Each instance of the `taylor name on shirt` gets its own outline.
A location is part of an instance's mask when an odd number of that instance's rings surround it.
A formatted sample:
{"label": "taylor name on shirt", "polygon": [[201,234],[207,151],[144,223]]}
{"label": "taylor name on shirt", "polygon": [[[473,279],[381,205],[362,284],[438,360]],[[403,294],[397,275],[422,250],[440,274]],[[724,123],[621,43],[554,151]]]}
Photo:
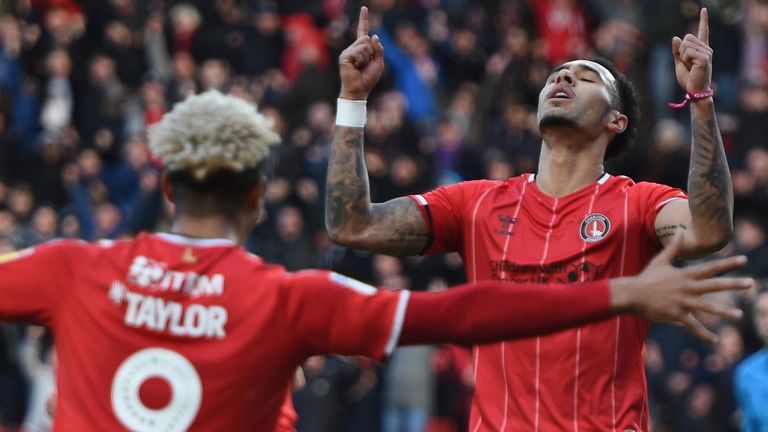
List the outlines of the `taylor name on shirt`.
{"label": "taylor name on shirt", "polygon": [[[205,305],[197,303],[181,303],[164,299],[156,295],[132,292],[123,281],[116,280],[111,283],[108,294],[111,301],[118,307],[125,305],[124,325],[133,328],[142,328],[154,332],[193,338],[221,339],[226,337],[225,327],[228,316],[227,309],[218,305]],[[159,293],[180,293],[190,298],[213,297],[220,297],[224,291],[225,279],[223,274],[204,275],[193,272],[182,272],[167,270],[169,264],[137,255],[130,267],[125,280],[130,283],[147,290]]]}

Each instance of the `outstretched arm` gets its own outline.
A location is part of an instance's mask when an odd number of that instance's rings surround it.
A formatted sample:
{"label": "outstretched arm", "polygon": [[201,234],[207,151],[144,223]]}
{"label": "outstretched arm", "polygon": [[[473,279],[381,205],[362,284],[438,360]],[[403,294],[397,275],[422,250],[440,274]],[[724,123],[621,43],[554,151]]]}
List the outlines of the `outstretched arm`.
{"label": "outstretched arm", "polygon": [[[687,205],[684,201],[670,203],[661,210],[656,220],[656,230],[660,240],[666,244],[677,231],[684,231],[683,256],[694,257],[718,250],[727,244],[733,228],[733,193],[730,173],[717,121],[712,96],[703,99],[691,101],[692,139],[692,148],[688,182],[689,199]],[[701,10],[698,37],[688,33],[683,40],[676,37],[671,41],[678,82],[691,95],[711,88],[712,50],[709,46],[708,14],[706,9]]]}
{"label": "outstretched arm", "polygon": [[651,320],[677,322],[709,342],[717,338],[692,315],[703,312],[730,318],[739,318],[742,311],[705,301],[701,296],[710,292],[749,288],[752,283],[752,279],[728,277],[712,278],[717,274],[742,266],[747,261],[743,256],[717,260],[686,268],[675,268],[671,264],[682,243],[679,236],[637,276],[595,281],[577,285],[539,284],[521,284],[490,280],[470,284],[435,293],[381,290],[335,273],[323,271],[307,271],[284,275],[279,291],[283,323],[296,340],[291,345],[303,356],[326,353],[349,355],[365,355],[380,359],[390,354],[396,345],[453,343],[476,344],[540,335],[609,318],[614,314],[630,313]]}
{"label": "outstretched arm", "polygon": [[480,344],[509,339],[535,336],[608,318],[612,314],[633,314],[651,320],[679,323],[699,337],[710,342],[716,342],[716,336],[699,322],[692,314],[704,312],[730,318],[740,318],[741,311],[705,301],[700,297],[709,292],[749,288],[753,281],[743,278],[708,278],[743,265],[746,261],[745,257],[735,257],[714,261],[680,269],[671,265],[683,242],[678,238],[662,252],[637,276],[586,283],[576,288],[566,285],[511,285],[494,281],[485,281],[437,293],[412,293],[407,308],[399,341],[400,345],[446,343]]}
{"label": "outstretched arm", "polygon": [[[428,231],[419,209],[410,198],[402,197],[383,203],[371,203],[367,169],[364,161],[363,138],[364,128],[360,125],[345,125],[337,119],[336,131],[331,147],[326,183],[325,218],[327,232],[333,241],[344,246],[393,255],[412,255],[423,251],[429,243]],[[359,100],[353,109],[363,110],[369,93],[380,77],[384,67],[383,47],[377,36],[369,37],[368,32],[368,9],[362,6],[358,26],[358,37],[352,45],[342,52],[339,59],[341,80],[340,104]]]}

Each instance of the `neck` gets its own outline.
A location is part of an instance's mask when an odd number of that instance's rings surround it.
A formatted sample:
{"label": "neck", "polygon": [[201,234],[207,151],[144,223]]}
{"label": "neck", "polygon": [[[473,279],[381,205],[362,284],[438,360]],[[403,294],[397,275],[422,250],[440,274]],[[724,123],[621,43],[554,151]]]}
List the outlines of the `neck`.
{"label": "neck", "polygon": [[243,244],[247,230],[239,228],[239,224],[232,220],[223,216],[217,215],[202,217],[197,217],[181,214],[177,214],[174,219],[170,232],[179,235],[196,238],[213,238],[228,239],[236,242],[239,244]]}
{"label": "neck", "polygon": [[572,135],[562,134],[544,134],[536,179],[538,188],[546,194],[555,197],[560,197],[576,191],[596,181],[605,171],[603,163],[604,154],[606,146],[595,141],[587,142],[581,142]]}

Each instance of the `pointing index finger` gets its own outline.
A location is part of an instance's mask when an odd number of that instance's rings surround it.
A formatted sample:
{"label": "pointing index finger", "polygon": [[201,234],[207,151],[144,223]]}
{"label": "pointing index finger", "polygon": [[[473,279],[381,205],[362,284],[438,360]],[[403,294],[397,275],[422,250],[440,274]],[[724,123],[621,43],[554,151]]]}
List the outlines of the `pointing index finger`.
{"label": "pointing index finger", "polygon": [[366,6],[362,6],[360,12],[358,24],[357,35],[358,38],[362,37],[367,36],[369,32],[369,28],[368,9]]}
{"label": "pointing index finger", "polygon": [[709,39],[708,16],[708,12],[707,8],[702,8],[700,15],[700,21],[698,31],[698,39],[705,43],[705,44],[709,44]]}

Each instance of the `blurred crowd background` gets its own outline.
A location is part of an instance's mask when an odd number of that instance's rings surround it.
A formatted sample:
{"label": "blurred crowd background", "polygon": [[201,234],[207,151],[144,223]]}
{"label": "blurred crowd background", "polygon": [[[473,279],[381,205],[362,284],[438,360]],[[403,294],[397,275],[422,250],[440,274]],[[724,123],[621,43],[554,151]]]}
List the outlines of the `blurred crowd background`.
{"label": "blurred crowd background", "polygon": [[[353,39],[360,2],[341,0],[194,0],[1,0],[0,5],[0,254],[58,237],[97,239],[129,237],[140,231],[167,228],[170,211],[158,188],[159,166],[146,149],[146,130],[176,103],[193,93],[213,88],[251,101],[273,120],[284,141],[266,199],[266,218],[247,241],[248,249],[290,269],[325,267],[383,287],[438,290],[465,280],[458,255],[400,259],[340,248],[329,241],[323,229],[323,186],[338,89],[338,55]],[[372,30],[384,43],[387,71],[367,103],[366,158],[375,202],[471,178],[501,179],[535,170],[540,145],[535,123],[536,97],[550,69],[565,60],[597,54],[611,59],[636,85],[643,99],[640,141],[628,155],[608,165],[610,172],[685,188],[690,150],[689,110],[670,111],[665,103],[683,98],[674,76],[670,38],[696,28],[700,6],[709,7],[717,110],[737,198],[734,239],[722,254],[745,253],[752,259],[745,272],[759,279],[768,275],[768,0],[370,0]],[[301,431],[389,431],[395,421],[411,422],[411,430],[464,431],[472,391],[471,356],[465,347],[416,347],[398,350],[386,365],[358,358],[313,357],[304,364],[307,385],[294,393]],[[750,313],[754,292],[721,298],[746,310],[742,322],[706,321],[723,338],[719,346],[707,346],[677,327],[653,326],[647,348],[648,382],[654,431],[738,431],[739,418],[732,385],[735,366],[762,346],[753,328]],[[50,335],[39,327],[0,325],[0,430],[44,431],[49,428],[54,356]]]}

